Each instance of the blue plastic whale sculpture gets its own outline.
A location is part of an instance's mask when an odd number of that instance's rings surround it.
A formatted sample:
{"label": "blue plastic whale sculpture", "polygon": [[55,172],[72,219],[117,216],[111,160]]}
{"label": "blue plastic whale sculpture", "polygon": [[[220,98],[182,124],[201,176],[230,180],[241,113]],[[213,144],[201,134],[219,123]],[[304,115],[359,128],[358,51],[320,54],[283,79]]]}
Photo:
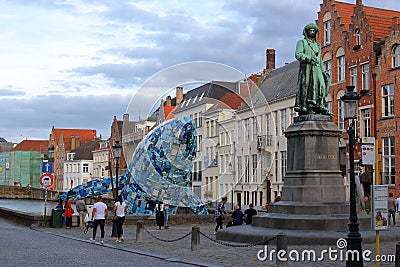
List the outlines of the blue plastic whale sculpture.
{"label": "blue plastic whale sculpture", "polygon": [[[190,190],[187,186],[190,180],[193,161],[196,156],[196,141],[195,128],[191,119],[187,117],[178,117],[165,122],[152,130],[136,148],[127,171],[124,175],[118,177],[119,185],[119,190],[122,190],[122,196],[128,207],[128,214],[153,214],[156,203],[168,199],[170,205],[170,209],[169,213],[175,214],[178,206],[185,206],[190,208],[190,210],[197,214],[208,214],[207,209],[199,197]],[[111,191],[111,182],[115,183],[115,178],[108,177],[93,180],[73,188],[60,197],[65,200],[68,195],[72,200],[79,195],[85,197],[100,195],[107,193]]]}

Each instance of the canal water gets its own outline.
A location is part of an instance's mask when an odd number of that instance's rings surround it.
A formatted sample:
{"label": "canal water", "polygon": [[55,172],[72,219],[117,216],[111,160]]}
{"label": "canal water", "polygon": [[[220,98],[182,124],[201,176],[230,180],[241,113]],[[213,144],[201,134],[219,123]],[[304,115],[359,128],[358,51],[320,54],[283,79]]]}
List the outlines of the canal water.
{"label": "canal water", "polygon": [[[43,217],[44,211],[44,204],[45,204],[44,200],[40,200],[18,199],[0,199],[0,207],[8,208],[9,209],[26,213],[34,215],[42,215]],[[46,214],[50,216],[51,214],[51,210],[55,208],[56,207],[58,203],[57,202],[47,201]],[[75,204],[72,204],[72,206],[76,214],[76,209]]]}

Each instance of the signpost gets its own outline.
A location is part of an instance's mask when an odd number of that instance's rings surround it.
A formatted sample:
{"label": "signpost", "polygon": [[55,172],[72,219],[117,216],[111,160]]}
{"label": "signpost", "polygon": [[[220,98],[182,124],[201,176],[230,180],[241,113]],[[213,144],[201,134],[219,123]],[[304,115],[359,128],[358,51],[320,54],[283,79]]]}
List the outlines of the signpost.
{"label": "signpost", "polygon": [[44,214],[44,227],[46,226],[47,208],[47,193],[48,187],[52,185],[53,183],[53,177],[52,175],[48,173],[45,173],[40,176],[40,183],[45,189],[45,197]]}

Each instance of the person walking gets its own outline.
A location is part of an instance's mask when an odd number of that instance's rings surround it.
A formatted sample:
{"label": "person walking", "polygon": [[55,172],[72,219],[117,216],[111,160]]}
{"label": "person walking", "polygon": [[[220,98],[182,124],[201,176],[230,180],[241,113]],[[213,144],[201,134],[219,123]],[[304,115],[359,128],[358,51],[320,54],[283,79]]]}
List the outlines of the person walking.
{"label": "person walking", "polygon": [[76,208],[79,214],[79,224],[81,229],[83,229],[85,228],[85,224],[84,220],[87,213],[87,210],[85,202],[81,197],[82,196],[78,196],[77,199],[76,204]]}
{"label": "person walking", "polygon": [[127,207],[126,203],[122,200],[122,196],[120,195],[118,196],[118,200],[119,201],[115,202],[113,210],[114,210],[115,214],[117,217],[116,223],[117,229],[117,238],[116,242],[120,244],[123,240],[123,229],[122,227],[125,221],[125,214],[127,211]]}
{"label": "person walking", "polygon": [[65,210],[64,214],[66,222],[66,229],[70,229],[72,225],[72,218],[74,211],[73,211],[71,203],[69,198],[68,196],[66,202],[65,206]]}
{"label": "person walking", "polygon": [[214,213],[214,217],[215,217],[217,225],[216,225],[214,234],[216,234],[218,230],[218,228],[223,229],[223,225],[224,215],[226,214],[224,205],[227,201],[227,197],[225,196],[226,197],[222,197],[220,204],[219,202],[216,209]]}
{"label": "person walking", "polygon": [[396,199],[394,199],[393,194],[394,193],[389,193],[388,204],[389,218],[389,226],[390,224],[390,217],[394,218],[393,219],[393,225],[396,226],[395,214],[396,212]]}
{"label": "person walking", "polygon": [[162,202],[159,202],[156,207],[156,223],[158,227],[159,230],[162,230],[162,228],[164,225],[164,211]]}
{"label": "person walking", "polygon": [[98,226],[100,225],[101,235],[101,239],[100,243],[103,244],[104,242],[105,229],[104,231],[105,220],[108,216],[108,209],[106,204],[102,202],[103,199],[101,195],[97,197],[97,202],[93,205],[92,220],[94,221],[93,234],[92,241],[95,242],[96,234]]}

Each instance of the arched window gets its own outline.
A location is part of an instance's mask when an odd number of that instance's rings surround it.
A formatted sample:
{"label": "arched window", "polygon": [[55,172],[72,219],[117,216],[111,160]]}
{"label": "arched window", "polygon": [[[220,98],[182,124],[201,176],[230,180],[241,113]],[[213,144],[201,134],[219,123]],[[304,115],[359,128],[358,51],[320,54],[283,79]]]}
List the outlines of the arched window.
{"label": "arched window", "polygon": [[342,102],[341,97],[345,94],[343,90],[340,90],[337,95],[338,109],[338,128],[341,130],[345,130],[344,112],[343,100]]}
{"label": "arched window", "polygon": [[328,51],[323,57],[324,66],[327,71],[328,71],[331,78],[332,78],[332,57],[330,53]]}
{"label": "arched window", "polygon": [[400,65],[400,44],[399,46],[398,44],[394,46],[392,52],[392,67],[399,67]]}
{"label": "arched window", "polygon": [[345,79],[345,57],[344,50],[341,46],[337,51],[336,55],[337,61],[338,78],[338,82],[346,80]]}

